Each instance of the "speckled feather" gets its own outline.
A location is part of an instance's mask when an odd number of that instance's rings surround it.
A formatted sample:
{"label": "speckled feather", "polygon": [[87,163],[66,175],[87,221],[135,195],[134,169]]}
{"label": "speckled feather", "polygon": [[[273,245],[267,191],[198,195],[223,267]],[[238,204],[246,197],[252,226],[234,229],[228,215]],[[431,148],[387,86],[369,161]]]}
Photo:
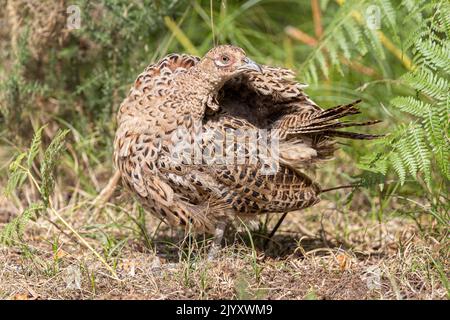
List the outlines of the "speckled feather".
{"label": "speckled feather", "polygon": [[[114,144],[115,151],[114,160],[121,173],[123,182],[148,210],[171,225],[202,232],[212,232],[217,222],[223,220],[229,221],[237,217],[252,218],[262,213],[291,211],[309,207],[319,201],[320,186],[303,172],[319,161],[331,157],[335,149],[334,136],[343,136],[349,138],[369,139],[376,136],[337,131],[338,128],[371,124],[376,122],[356,123],[338,121],[344,116],[358,113],[355,103],[326,110],[320,109],[303,91],[304,85],[296,82],[294,73],[286,69],[262,66],[262,73],[250,70],[224,80],[224,75],[231,70],[222,69],[216,73],[213,65],[207,56],[202,59],[184,54],[171,54],[160,61],[147,67],[137,78],[128,96],[121,104],[118,115],[118,127]],[[276,129],[280,135],[280,167],[275,175],[262,175],[260,162],[255,163],[246,152],[243,163],[230,165],[181,164],[172,160],[170,150],[174,145],[174,135],[180,127],[187,128],[187,134],[180,134],[181,138],[192,142],[201,130],[209,129],[215,132],[224,133],[226,129]],[[233,56],[245,57],[242,49],[230,46],[220,46],[211,50],[208,56],[215,57],[223,50]],[[203,152],[214,153],[208,149],[207,141],[202,141],[199,146]]]}

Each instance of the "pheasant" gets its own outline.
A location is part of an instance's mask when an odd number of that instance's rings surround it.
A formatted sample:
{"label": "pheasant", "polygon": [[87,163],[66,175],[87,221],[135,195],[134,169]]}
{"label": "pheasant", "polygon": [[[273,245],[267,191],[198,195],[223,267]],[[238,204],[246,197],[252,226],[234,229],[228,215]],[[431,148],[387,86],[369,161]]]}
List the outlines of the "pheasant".
{"label": "pheasant", "polygon": [[[356,102],[324,110],[314,103],[303,91],[305,85],[295,81],[295,74],[287,69],[259,65],[250,59],[241,48],[229,45],[213,47],[202,59],[186,54],[172,54],[149,66],[137,78],[127,97],[120,106],[117,118],[118,126],[114,143],[114,161],[121,175],[123,183],[149,211],[172,226],[183,226],[186,230],[215,234],[210,257],[218,251],[226,224],[235,219],[254,219],[260,214],[272,212],[288,212],[312,206],[318,202],[323,189],[306,174],[319,161],[330,158],[336,149],[335,137],[355,139],[372,139],[378,136],[338,130],[345,127],[372,125],[379,121],[353,122],[339,120],[345,116],[359,113]],[[245,132],[249,134],[265,152],[255,151]],[[267,135],[275,138],[264,142]],[[259,153],[264,153],[265,157],[259,157]]]}

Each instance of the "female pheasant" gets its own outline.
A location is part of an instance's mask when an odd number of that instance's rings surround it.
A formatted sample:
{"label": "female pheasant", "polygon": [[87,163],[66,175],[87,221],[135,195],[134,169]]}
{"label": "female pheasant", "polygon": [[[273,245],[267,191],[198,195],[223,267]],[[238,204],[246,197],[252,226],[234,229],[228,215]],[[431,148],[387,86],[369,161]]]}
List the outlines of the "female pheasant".
{"label": "female pheasant", "polygon": [[[285,69],[259,65],[249,59],[241,48],[229,45],[212,48],[202,59],[184,54],[172,54],[149,66],[138,77],[118,113],[118,127],[114,144],[115,151],[114,160],[124,183],[148,210],[172,226],[182,226],[190,230],[215,234],[212,251],[218,250],[226,223],[238,217],[253,218],[262,213],[293,211],[311,206],[319,201],[320,186],[304,173],[318,161],[331,157],[335,149],[334,137],[358,139],[371,139],[378,136],[339,131],[340,128],[373,124],[379,121],[358,122],[338,121],[344,116],[360,113],[354,103],[324,110],[311,101],[303,91],[304,85],[294,81],[294,72]],[[245,132],[255,136],[259,146],[267,147],[265,160],[258,156],[261,150],[255,151]],[[277,139],[264,143],[263,135],[268,132]]]}

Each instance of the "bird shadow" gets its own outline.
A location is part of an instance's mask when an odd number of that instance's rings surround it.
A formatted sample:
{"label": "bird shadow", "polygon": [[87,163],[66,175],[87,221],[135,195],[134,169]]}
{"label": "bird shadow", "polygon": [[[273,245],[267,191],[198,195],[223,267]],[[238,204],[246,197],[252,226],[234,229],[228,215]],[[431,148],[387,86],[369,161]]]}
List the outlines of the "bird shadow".
{"label": "bird shadow", "polygon": [[[343,248],[343,244],[337,241],[329,240],[325,241],[318,236],[317,238],[306,237],[298,233],[278,233],[268,240],[268,233],[257,231],[250,233],[231,229],[226,232],[221,248],[233,247],[236,252],[241,245],[255,251],[258,256],[262,256],[266,258],[283,259],[294,256],[301,257],[307,252],[313,250],[323,248],[334,248],[338,247]],[[169,235],[162,235],[154,239],[153,248],[157,255],[169,262],[176,263],[184,260],[207,255],[211,238],[203,235],[193,236],[180,233]]]}
{"label": "bird shadow", "polygon": [[306,252],[320,248],[329,247],[333,247],[337,244],[323,241],[320,237],[312,238],[303,236],[297,233],[281,233],[275,234],[270,240],[267,233],[252,233],[252,241],[246,233],[237,241],[252,248],[252,242],[255,250],[258,254],[262,254],[266,257],[277,259],[284,259],[288,257],[297,256],[301,257]]}

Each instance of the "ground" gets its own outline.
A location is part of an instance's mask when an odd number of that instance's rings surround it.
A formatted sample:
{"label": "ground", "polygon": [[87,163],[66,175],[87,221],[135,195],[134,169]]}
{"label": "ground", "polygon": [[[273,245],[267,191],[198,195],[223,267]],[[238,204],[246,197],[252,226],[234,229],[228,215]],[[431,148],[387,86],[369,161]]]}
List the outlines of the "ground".
{"label": "ground", "polygon": [[[65,230],[59,227],[54,218],[40,218],[28,226],[22,245],[3,247],[0,251],[0,299],[7,299],[395,299],[446,299],[448,294],[444,284],[448,274],[448,257],[441,255],[447,250],[431,237],[421,237],[417,224],[407,217],[391,216],[380,221],[370,213],[357,210],[339,211],[334,201],[325,200],[313,208],[300,212],[290,213],[271,243],[264,249],[263,226],[253,233],[251,242],[246,227],[228,228],[226,242],[216,260],[211,262],[206,259],[209,239],[201,236],[185,237],[182,231],[172,230],[146,215],[134,204],[120,201],[101,210],[74,208],[61,210],[70,224],[105,258],[115,271],[117,278],[83,245]],[[274,225],[276,217],[271,215],[269,225]],[[10,219],[4,217],[7,210],[3,210],[3,223]]]}

